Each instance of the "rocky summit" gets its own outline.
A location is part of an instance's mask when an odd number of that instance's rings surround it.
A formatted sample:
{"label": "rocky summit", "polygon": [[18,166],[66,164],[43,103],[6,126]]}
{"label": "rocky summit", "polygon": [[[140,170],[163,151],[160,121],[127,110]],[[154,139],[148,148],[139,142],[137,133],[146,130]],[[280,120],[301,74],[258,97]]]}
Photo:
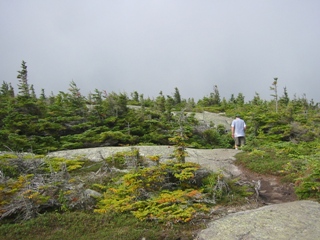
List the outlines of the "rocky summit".
{"label": "rocky summit", "polygon": [[[265,206],[249,210],[234,213],[230,213],[210,222],[206,228],[198,233],[196,240],[280,240],[320,240],[320,204],[312,201],[291,201],[285,198],[285,204],[280,201],[267,201]],[[234,164],[235,156],[238,151],[231,149],[195,149],[187,148],[188,156],[185,161],[195,162],[200,164],[205,168],[215,171],[221,171],[228,177],[242,177],[246,174]],[[131,147],[106,147],[86,149],[71,150],[55,152],[48,155],[51,156],[71,158],[75,156],[82,156],[92,161],[99,161],[120,151],[130,151]],[[174,148],[171,146],[138,146],[141,155],[161,155],[161,162],[171,158]],[[261,198],[264,195],[277,193],[279,188],[274,187],[263,189],[267,186],[267,182],[273,180],[261,178]],[[255,180],[260,179],[259,175]]]}

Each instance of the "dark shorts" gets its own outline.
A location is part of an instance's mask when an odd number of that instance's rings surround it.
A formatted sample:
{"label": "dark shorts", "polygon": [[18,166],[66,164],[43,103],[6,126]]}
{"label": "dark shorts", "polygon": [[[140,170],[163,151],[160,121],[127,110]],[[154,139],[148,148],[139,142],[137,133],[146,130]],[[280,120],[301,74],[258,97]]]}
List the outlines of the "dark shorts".
{"label": "dark shorts", "polygon": [[235,145],[240,146],[245,145],[245,137],[235,137]]}

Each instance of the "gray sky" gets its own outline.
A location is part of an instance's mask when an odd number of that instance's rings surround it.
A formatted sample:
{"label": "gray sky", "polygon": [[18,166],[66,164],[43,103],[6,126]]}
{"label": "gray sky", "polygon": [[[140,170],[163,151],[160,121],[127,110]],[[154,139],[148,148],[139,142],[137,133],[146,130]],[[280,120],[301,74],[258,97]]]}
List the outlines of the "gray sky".
{"label": "gray sky", "polygon": [[213,90],[214,84],[218,86],[221,97],[230,98],[231,94],[243,93],[246,101],[251,100],[257,91],[263,99],[270,99],[270,88],[274,77],[278,77],[278,93],[283,96],[283,88],[286,87],[290,97],[302,97],[304,93],[310,101],[320,102],[320,0],[131,0],[0,0],[0,84],[4,81],[9,82],[16,88],[18,82],[16,77],[22,60],[27,62],[29,78],[29,84],[33,84],[37,94],[44,88],[47,95],[61,91],[67,92],[71,81],[75,82],[85,96],[96,89],[109,92],[125,92],[129,94],[135,91],[145,96],[156,97],[161,90],[166,95],[172,95],[176,86],[179,90],[182,98],[193,98],[197,100],[209,95]]}

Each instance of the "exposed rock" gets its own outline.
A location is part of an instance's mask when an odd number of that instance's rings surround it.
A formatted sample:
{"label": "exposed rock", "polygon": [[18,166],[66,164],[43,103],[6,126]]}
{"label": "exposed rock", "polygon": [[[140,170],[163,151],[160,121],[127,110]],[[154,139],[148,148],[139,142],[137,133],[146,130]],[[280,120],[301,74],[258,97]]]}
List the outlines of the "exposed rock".
{"label": "exposed rock", "polygon": [[[207,112],[208,111],[205,111],[201,113],[193,113],[195,114],[195,118],[199,121],[200,124],[206,125],[209,127],[212,123],[216,127],[219,125],[223,125],[227,131],[230,131],[231,127],[231,124],[233,119],[225,116],[223,114]],[[190,114],[189,112],[188,114]]]}
{"label": "exposed rock", "polygon": [[276,240],[314,240],[320,238],[320,204],[312,201],[295,201],[295,202],[276,204],[263,207],[257,209],[234,213],[217,220],[210,223],[207,229],[201,231],[198,235],[197,240],[238,240],[242,239],[251,240],[278,239]]}
{"label": "exposed rock", "polygon": [[101,161],[108,157],[113,155],[118,152],[125,152],[130,151],[134,147],[139,149],[140,154],[145,156],[150,155],[161,155],[161,159],[167,159],[172,158],[171,155],[173,152],[173,147],[167,146],[127,146],[123,147],[102,147],[82,149],[67,150],[54,152],[48,154],[49,157],[54,157],[52,156],[59,157],[71,158],[76,157],[83,157],[88,159],[92,161]]}
{"label": "exposed rock", "polygon": [[90,189],[86,189],[84,192],[85,195],[89,197],[97,198],[102,197],[102,196],[103,195],[98,192],[94,190]]}
{"label": "exposed rock", "polygon": [[[235,158],[235,154],[239,152],[232,149],[198,149],[186,148],[188,155],[185,161],[198,163],[208,170],[221,171],[227,177],[239,177],[241,181],[252,183],[259,182],[261,186],[257,189],[260,197],[258,207],[262,204],[275,204],[245,211],[246,207],[240,210],[228,211],[216,220],[212,221],[205,230],[201,231],[198,236],[198,240],[213,240],[243,239],[252,240],[275,239],[279,240],[286,239],[302,239],[306,240],[311,239],[320,239],[320,204],[312,201],[295,201],[294,191],[292,186],[280,184],[279,180],[273,176],[265,176],[258,174],[253,174],[240,167],[234,165]],[[105,147],[62,151],[51,153],[48,156],[56,156],[70,158],[77,156],[82,156],[93,161],[100,161],[120,151],[130,151],[132,147]],[[139,150],[140,155],[146,156],[153,155],[161,155],[161,162],[172,159],[174,147],[170,146],[136,146]]]}
{"label": "exposed rock", "polygon": [[[235,160],[234,155],[238,152],[233,149],[196,149],[188,148],[186,149],[188,156],[186,159],[187,162],[193,162],[201,164],[205,168],[215,171],[222,171],[226,177],[235,177],[240,176],[241,172],[238,167],[233,164]],[[62,151],[53,152],[48,154],[49,157],[57,157],[72,158],[81,156],[88,159],[92,161],[100,161],[118,152],[123,152],[131,150],[133,146],[127,146],[129,147],[103,147],[83,149],[68,150]],[[134,146],[134,147],[139,149],[140,155],[144,156],[148,156],[157,155],[161,156],[160,161],[165,161],[173,158],[172,155],[173,155],[174,147],[172,146]]]}
{"label": "exposed rock", "polygon": [[199,163],[203,167],[211,170],[215,172],[220,171],[227,177],[237,177],[241,175],[241,171],[237,166],[233,164],[235,160],[235,156],[239,151],[232,149],[195,149],[187,148],[188,158],[187,156],[186,161],[194,162]]}

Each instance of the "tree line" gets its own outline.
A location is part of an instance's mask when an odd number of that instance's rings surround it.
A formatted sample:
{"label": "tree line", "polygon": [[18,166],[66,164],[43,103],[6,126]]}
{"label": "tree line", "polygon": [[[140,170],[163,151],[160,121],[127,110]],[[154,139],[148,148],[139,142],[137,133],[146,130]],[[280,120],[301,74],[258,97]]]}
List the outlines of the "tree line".
{"label": "tree line", "polygon": [[135,90],[132,94],[100,91],[96,89],[86,97],[82,95],[75,82],[71,81],[67,92],[61,91],[55,95],[46,96],[43,88],[39,97],[35,93],[34,86],[29,84],[27,67],[26,62],[22,61],[21,68],[18,72],[18,93],[15,93],[11,83],[3,82],[0,89],[0,150],[4,151],[8,150],[39,153],[45,153],[58,150],[106,146],[136,145],[141,144],[148,145],[164,145],[175,144],[174,137],[181,136],[185,146],[199,148],[229,148],[233,147],[233,141],[224,126],[210,123],[205,126],[194,117],[194,112],[224,112],[226,116],[233,117],[236,113],[240,113],[247,123],[248,127],[247,133],[249,145],[253,147],[272,141],[296,143],[317,141],[320,131],[319,125],[320,121],[319,108],[318,104],[307,100],[306,96],[289,99],[286,87],[282,96],[278,96],[277,88],[277,79],[275,79],[270,89],[274,99],[268,101],[261,99],[258,93],[249,101],[245,101],[245,96],[240,92],[236,97],[233,93],[229,99],[220,96],[218,86],[214,85],[213,92],[197,101],[191,98],[185,99],[180,96],[179,89],[175,87],[173,95],[164,95],[161,90],[156,98],[146,98]]}

